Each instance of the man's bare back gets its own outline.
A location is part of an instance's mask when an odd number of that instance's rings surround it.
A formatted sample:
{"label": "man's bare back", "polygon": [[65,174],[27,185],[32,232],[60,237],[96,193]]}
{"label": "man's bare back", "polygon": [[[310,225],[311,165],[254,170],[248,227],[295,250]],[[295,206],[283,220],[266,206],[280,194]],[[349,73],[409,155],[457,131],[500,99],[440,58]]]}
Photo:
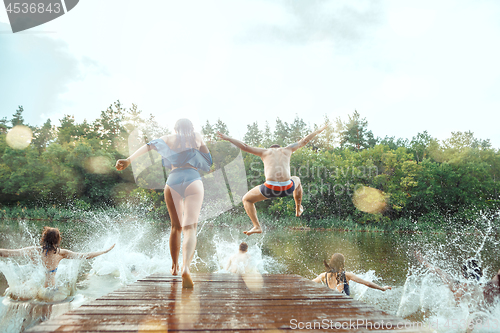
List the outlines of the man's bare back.
{"label": "man's bare back", "polygon": [[276,181],[280,182],[287,181],[291,179],[290,165],[290,160],[292,152],[288,147],[283,148],[272,148],[266,149],[266,151],[262,153],[261,158],[264,164],[264,170],[266,181]]}
{"label": "man's bare back", "polygon": [[303,208],[301,204],[302,198],[302,188],[300,178],[296,176],[291,176],[290,167],[290,159],[293,152],[300,148],[305,146],[309,141],[324,130],[328,126],[324,125],[297,142],[283,148],[278,145],[274,145],[269,148],[252,147],[240,141],[218,132],[219,138],[230,142],[242,150],[246,152],[260,157],[264,163],[265,183],[250,190],[242,199],[246,211],[254,226],[252,229],[243,232],[247,235],[258,233],[262,233],[255,206],[255,203],[261,201],[271,198],[289,196],[293,194],[296,208],[296,216],[300,216],[303,212]]}

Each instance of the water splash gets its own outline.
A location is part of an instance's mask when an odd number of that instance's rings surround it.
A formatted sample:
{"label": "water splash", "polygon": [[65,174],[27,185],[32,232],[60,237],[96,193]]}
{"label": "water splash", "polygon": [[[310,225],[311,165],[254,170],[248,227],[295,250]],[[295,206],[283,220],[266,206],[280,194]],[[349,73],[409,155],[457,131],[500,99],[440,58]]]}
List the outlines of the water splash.
{"label": "water splash", "polygon": [[[500,331],[500,303],[490,307],[485,304],[482,291],[484,285],[499,269],[491,263],[497,262],[496,251],[499,242],[496,238],[492,221],[483,215],[467,231],[457,230],[451,234],[444,235],[445,241],[439,242],[428,235],[417,238],[412,247],[425,250],[424,257],[433,266],[438,267],[448,276],[448,280],[443,279],[433,270],[419,264],[413,264],[409,269],[397,310],[396,315],[412,320],[423,322],[438,332],[464,332],[468,331],[479,332],[491,332]],[[482,266],[483,276],[477,281],[473,279],[467,279],[462,272],[462,266],[470,257],[478,260]],[[461,294],[455,294],[450,290],[450,286],[461,286]]]}
{"label": "water splash", "polygon": [[[259,239],[256,238],[256,242],[249,245],[247,253],[248,253],[249,261],[245,263],[245,267],[239,267],[241,272],[257,272],[261,274],[271,274],[280,273],[285,270],[285,266],[270,256],[263,255],[262,250],[264,238],[263,237]],[[239,237],[234,235],[231,230],[229,235],[225,237],[223,235],[217,234],[213,236],[212,244],[215,245],[215,253],[210,257],[209,264],[210,269],[220,273],[227,273],[229,272],[225,269],[228,262],[233,255],[238,252],[239,246],[242,241]],[[248,236],[244,240],[248,242]]]}

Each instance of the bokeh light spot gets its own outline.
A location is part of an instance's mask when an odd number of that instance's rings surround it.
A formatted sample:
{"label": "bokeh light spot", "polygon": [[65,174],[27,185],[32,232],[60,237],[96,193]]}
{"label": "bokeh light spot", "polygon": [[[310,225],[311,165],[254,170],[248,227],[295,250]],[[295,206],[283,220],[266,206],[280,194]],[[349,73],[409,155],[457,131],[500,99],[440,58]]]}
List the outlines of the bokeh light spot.
{"label": "bokeh light spot", "polygon": [[32,139],[32,131],[29,127],[22,125],[16,125],[8,132],[6,137],[6,141],[9,146],[14,149],[23,149],[27,148],[30,144]]}
{"label": "bokeh light spot", "polygon": [[104,156],[93,156],[95,157],[90,157],[85,160],[84,165],[85,169],[89,172],[91,173],[102,174],[110,173],[112,170],[111,165],[111,161],[108,157]]}
{"label": "bokeh light spot", "polygon": [[373,214],[380,213],[385,209],[386,205],[386,197],[384,192],[374,188],[363,186],[356,188],[352,199],[353,203],[357,209],[364,212]]}

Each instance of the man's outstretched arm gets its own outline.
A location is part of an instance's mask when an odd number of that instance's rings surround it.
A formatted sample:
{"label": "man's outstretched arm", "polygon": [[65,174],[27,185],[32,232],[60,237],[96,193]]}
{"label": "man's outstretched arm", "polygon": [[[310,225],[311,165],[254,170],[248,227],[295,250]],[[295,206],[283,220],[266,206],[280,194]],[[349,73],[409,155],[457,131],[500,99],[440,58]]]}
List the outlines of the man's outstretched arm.
{"label": "man's outstretched arm", "polygon": [[317,135],[327,128],[327,125],[323,125],[323,126],[308,135],[297,142],[289,145],[289,146],[285,147],[292,150],[292,152],[293,152],[300,148],[304,147],[305,145]]}
{"label": "man's outstretched arm", "polygon": [[261,148],[253,147],[246,144],[242,142],[219,132],[217,132],[218,135],[220,139],[225,140],[230,142],[242,150],[260,157],[266,150],[267,149]]}

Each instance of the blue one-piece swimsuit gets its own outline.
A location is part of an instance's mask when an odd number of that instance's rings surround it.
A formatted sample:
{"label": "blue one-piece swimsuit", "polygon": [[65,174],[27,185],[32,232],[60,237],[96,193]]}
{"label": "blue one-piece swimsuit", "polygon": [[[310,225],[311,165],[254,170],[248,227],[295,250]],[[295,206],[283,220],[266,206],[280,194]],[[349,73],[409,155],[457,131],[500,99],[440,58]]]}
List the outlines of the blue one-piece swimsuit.
{"label": "blue one-piece swimsuit", "polygon": [[[210,153],[204,153],[194,148],[189,148],[179,152],[169,147],[163,139],[156,139],[148,143],[150,145],[162,156],[162,162],[164,166],[170,168],[177,167],[171,171],[166,182],[169,186],[183,197],[185,190],[189,184],[196,180],[201,180],[201,177],[198,171],[198,169],[208,172],[213,163]],[[195,168],[185,167],[181,167],[189,164]]]}

